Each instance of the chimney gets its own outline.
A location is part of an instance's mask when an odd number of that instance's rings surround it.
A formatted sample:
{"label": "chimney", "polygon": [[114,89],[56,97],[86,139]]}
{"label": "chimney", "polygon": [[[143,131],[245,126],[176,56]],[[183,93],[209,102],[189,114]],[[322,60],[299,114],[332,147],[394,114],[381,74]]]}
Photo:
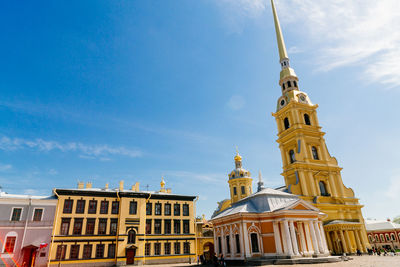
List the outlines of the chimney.
{"label": "chimney", "polygon": [[124,182],[122,179],[119,183],[119,190],[122,191],[123,191],[124,187]]}
{"label": "chimney", "polygon": [[84,182],[79,181],[77,185],[78,190],[79,189],[83,189],[84,187]]}
{"label": "chimney", "polygon": [[166,193],[171,193],[171,188],[167,188],[166,191]]}
{"label": "chimney", "polygon": [[92,182],[87,182],[86,185],[87,190],[88,189],[92,188]]}
{"label": "chimney", "polygon": [[135,188],[136,192],[139,192],[140,191],[139,187],[140,183],[138,182],[135,183]]}

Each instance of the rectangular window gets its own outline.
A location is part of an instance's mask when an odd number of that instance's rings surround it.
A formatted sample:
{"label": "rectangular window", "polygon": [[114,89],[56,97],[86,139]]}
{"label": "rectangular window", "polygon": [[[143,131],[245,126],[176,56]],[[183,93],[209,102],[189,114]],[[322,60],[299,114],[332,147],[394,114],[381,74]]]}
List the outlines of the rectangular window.
{"label": "rectangular window", "polygon": [[83,259],[88,259],[92,258],[92,245],[90,245],[86,244],[85,246],[84,244],[83,253]]}
{"label": "rectangular window", "polygon": [[222,252],[222,246],[221,237],[218,237],[218,251],[220,255]]}
{"label": "rectangular window", "polygon": [[79,255],[79,247],[81,246],[77,245],[71,245],[70,252],[70,259],[78,259]]}
{"label": "rectangular window", "polygon": [[150,243],[146,243],[145,246],[145,254],[146,256],[150,256],[151,252],[151,244]]}
{"label": "rectangular window", "polygon": [[146,234],[151,234],[151,219],[147,219],[146,222]]}
{"label": "rectangular window", "polygon": [[108,214],[109,201],[101,201],[100,210],[100,214]]}
{"label": "rectangular window", "polygon": [[11,221],[19,221],[21,220],[22,208],[13,208],[12,212]]}
{"label": "rectangular window", "polygon": [[72,219],[68,218],[62,218],[61,226],[60,231],[60,235],[67,235],[69,234],[70,220]]}
{"label": "rectangular window", "polygon": [[175,216],[179,216],[180,214],[180,204],[174,204],[174,214]]}
{"label": "rectangular window", "polygon": [[115,253],[116,245],[114,244],[109,244],[108,247],[108,258],[115,258]]}
{"label": "rectangular window", "polygon": [[107,219],[99,219],[98,232],[99,235],[104,235],[106,234],[107,224]]}
{"label": "rectangular window", "polygon": [[90,200],[89,202],[88,213],[91,214],[96,214],[97,210],[97,201],[95,200]]}
{"label": "rectangular window", "polygon": [[152,203],[146,203],[146,215],[152,215]]}
{"label": "rectangular window", "polygon": [[7,237],[6,241],[5,248],[4,252],[11,253],[15,252],[14,251],[15,244],[16,238],[15,236],[10,236],[8,237]]}
{"label": "rectangular window", "polygon": [[166,255],[170,255],[171,253],[171,243],[164,243],[164,254]]}
{"label": "rectangular window", "polygon": [[237,189],[238,188],[234,187],[233,188],[234,195],[237,195]]}
{"label": "rectangular window", "polygon": [[161,253],[161,244],[159,243],[154,243],[154,255],[160,255]]}
{"label": "rectangular window", "polygon": [[129,214],[133,215],[137,214],[137,202],[135,201],[131,201],[130,203]]}
{"label": "rectangular window", "polygon": [[154,227],[154,233],[157,234],[161,234],[161,220],[155,220]]}
{"label": "rectangular window", "polygon": [[116,219],[111,219],[110,226],[110,235],[116,235],[117,231],[117,224],[118,220]]}
{"label": "rectangular window", "polygon": [[184,216],[189,216],[189,205],[187,204],[183,204],[182,208],[183,210],[182,209],[183,215]]}
{"label": "rectangular window", "polygon": [[56,259],[59,260],[64,260],[66,255],[66,245],[58,245],[57,248],[56,255]]}
{"label": "rectangular window", "polygon": [[103,244],[97,244],[96,249],[96,258],[104,258],[104,251],[105,245]]}
{"label": "rectangular window", "polygon": [[235,235],[236,247],[236,253],[240,253],[241,252],[240,247],[240,239],[239,234],[237,234]]}
{"label": "rectangular window", "polygon": [[174,234],[180,234],[181,232],[181,224],[180,220],[174,220]]}
{"label": "rectangular window", "polygon": [[171,234],[171,220],[164,220],[164,234]]}
{"label": "rectangular window", "polygon": [[92,235],[94,234],[95,224],[95,219],[93,218],[88,218],[86,224],[86,235]]}
{"label": "rectangular window", "polygon": [[243,186],[241,186],[241,193],[242,195],[245,194],[245,187]]}
{"label": "rectangular window", "polygon": [[164,215],[171,215],[171,204],[167,203],[164,205]]}
{"label": "rectangular window", "polygon": [[185,242],[184,244],[183,253],[186,254],[190,254],[190,243],[189,242]]}
{"label": "rectangular window", "polygon": [[155,215],[161,215],[161,211],[162,205],[161,203],[156,203],[155,206]]}
{"label": "rectangular window", "polygon": [[227,253],[230,254],[230,237],[228,234],[226,237],[226,245]]}
{"label": "rectangular window", "polygon": [[63,213],[68,213],[68,214],[72,213],[73,202],[74,201],[70,199],[66,199],[65,201],[64,199],[64,204]]}
{"label": "rectangular window", "polygon": [[79,214],[83,214],[85,209],[85,200],[77,200],[76,209],[76,213]]}
{"label": "rectangular window", "polygon": [[32,220],[35,221],[40,221],[42,220],[43,210],[44,209],[39,208],[35,208],[34,210],[34,214]]}
{"label": "rectangular window", "polygon": [[118,214],[119,212],[119,202],[117,201],[113,201],[112,204],[112,212],[110,213],[114,214]]}
{"label": "rectangular window", "polygon": [[174,254],[180,254],[181,252],[180,251],[180,247],[181,247],[179,242],[175,242],[174,245]]}
{"label": "rectangular window", "polygon": [[80,219],[75,218],[74,221],[73,231],[73,235],[81,235],[82,231],[83,219],[80,218]]}
{"label": "rectangular window", "polygon": [[183,220],[183,233],[185,234],[189,234],[190,230],[189,220]]}
{"label": "rectangular window", "polygon": [[252,253],[254,253],[259,252],[258,239],[257,234],[255,233],[253,233],[249,236],[251,236],[251,241]]}

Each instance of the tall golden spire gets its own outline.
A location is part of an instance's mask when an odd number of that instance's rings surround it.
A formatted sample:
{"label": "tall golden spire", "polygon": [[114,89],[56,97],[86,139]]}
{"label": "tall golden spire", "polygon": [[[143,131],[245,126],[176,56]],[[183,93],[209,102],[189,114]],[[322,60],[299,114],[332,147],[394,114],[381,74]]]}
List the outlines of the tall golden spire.
{"label": "tall golden spire", "polygon": [[271,4],[274,18],[275,28],[278,46],[280,59],[281,64],[284,59],[288,59],[288,57],[284,40],[280,25],[274,2],[274,0],[271,0]]}

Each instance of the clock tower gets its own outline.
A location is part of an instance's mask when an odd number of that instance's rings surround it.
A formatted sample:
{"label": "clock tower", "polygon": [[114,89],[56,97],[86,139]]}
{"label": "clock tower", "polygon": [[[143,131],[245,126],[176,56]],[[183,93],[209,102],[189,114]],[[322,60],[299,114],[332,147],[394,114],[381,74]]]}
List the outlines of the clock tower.
{"label": "clock tower", "polygon": [[307,93],[300,90],[298,77],[291,67],[274,2],[271,0],[273,14],[281,67],[279,83],[281,95],[278,99],[276,111],[273,115],[276,120],[278,131],[278,137],[277,141],[281,152],[283,172],[287,192],[298,195],[303,199],[308,201],[328,215],[324,222],[324,228],[330,250],[337,254],[348,253],[353,253],[358,249],[363,252],[369,247],[363,217],[361,211],[362,207],[355,196],[354,191],[343,184],[341,173],[342,169],[335,158],[331,156],[327,148],[324,137],[325,133],[321,129],[317,115],[318,105],[313,104]]}

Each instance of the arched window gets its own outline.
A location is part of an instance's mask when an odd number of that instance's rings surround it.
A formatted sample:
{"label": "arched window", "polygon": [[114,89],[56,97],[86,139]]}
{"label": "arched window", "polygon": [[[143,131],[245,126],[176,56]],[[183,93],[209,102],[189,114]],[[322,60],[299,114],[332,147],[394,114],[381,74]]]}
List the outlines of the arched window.
{"label": "arched window", "polygon": [[285,83],[282,84],[283,90],[285,90]]}
{"label": "arched window", "polygon": [[321,195],[322,196],[329,196],[328,192],[327,192],[325,183],[322,181],[320,181],[319,184]]}
{"label": "arched window", "polygon": [[374,241],[372,235],[368,235],[370,243],[374,243],[372,242]]}
{"label": "arched window", "polygon": [[288,81],[287,84],[288,87],[291,87],[291,81]]}
{"label": "arched window", "polygon": [[308,114],[304,114],[304,120],[306,125],[311,125],[310,118]]}
{"label": "arched window", "polygon": [[135,231],[131,229],[130,231],[129,229],[128,236],[128,244],[131,244],[136,243],[136,233]]}
{"label": "arched window", "polygon": [[290,163],[294,163],[296,161],[295,156],[295,154],[293,150],[290,150],[289,153],[290,159]]}
{"label": "arched window", "polygon": [[380,235],[381,242],[385,242],[384,236],[385,235],[381,234]]}
{"label": "arched window", "polygon": [[314,160],[319,160],[318,152],[316,148],[317,147],[312,146],[312,155]]}
{"label": "arched window", "polygon": [[258,237],[256,233],[251,233],[250,238],[251,236],[251,243],[252,253],[258,253],[259,251],[258,241]]}
{"label": "arched window", "polygon": [[286,117],[284,120],[284,124],[285,130],[289,128],[290,128],[289,119]]}
{"label": "arched window", "polygon": [[394,233],[391,233],[391,241],[396,241],[396,239]]}
{"label": "arched window", "polygon": [[386,240],[388,243],[390,241],[389,234],[385,234]]}
{"label": "arched window", "polygon": [[295,81],[293,81],[294,87],[297,87],[297,82]]}
{"label": "arched window", "polygon": [[378,242],[379,242],[379,238],[377,234],[375,234],[375,241]]}

